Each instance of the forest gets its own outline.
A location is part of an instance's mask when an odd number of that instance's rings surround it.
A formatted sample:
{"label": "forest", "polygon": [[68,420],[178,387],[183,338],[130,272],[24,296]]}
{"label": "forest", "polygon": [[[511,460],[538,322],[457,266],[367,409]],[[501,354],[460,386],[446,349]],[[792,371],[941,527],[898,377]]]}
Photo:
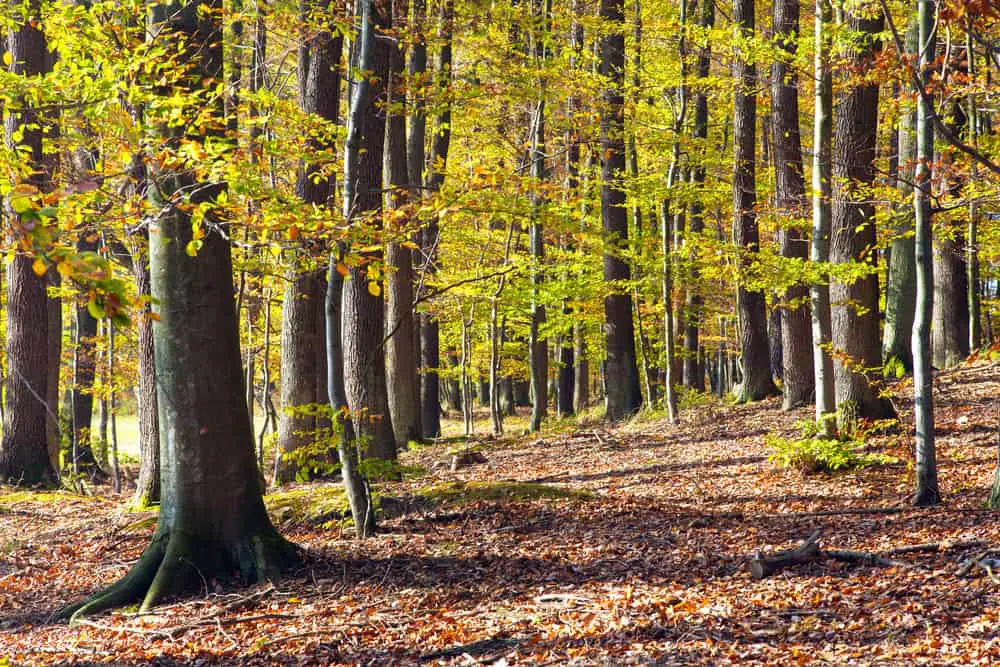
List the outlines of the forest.
{"label": "forest", "polygon": [[1000,661],[995,594],[1000,576],[1000,7],[993,0],[436,0],[13,0],[0,9],[2,295],[0,299],[0,664],[994,664]]}

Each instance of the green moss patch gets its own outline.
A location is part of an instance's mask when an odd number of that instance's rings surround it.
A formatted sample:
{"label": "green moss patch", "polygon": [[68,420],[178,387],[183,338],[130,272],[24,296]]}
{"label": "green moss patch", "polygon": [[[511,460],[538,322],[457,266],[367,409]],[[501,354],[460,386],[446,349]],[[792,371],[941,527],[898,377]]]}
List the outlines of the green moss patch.
{"label": "green moss patch", "polygon": [[314,486],[285,490],[279,490],[265,496],[265,504],[273,519],[278,523],[309,523],[322,524],[341,519],[349,514],[349,504],[342,486],[332,485]]}
{"label": "green moss patch", "polygon": [[466,482],[456,481],[442,483],[418,489],[415,494],[432,504],[449,505],[481,501],[526,501],[542,499],[590,499],[593,495],[586,491],[571,489],[556,486],[534,483],[510,481],[474,481]]}

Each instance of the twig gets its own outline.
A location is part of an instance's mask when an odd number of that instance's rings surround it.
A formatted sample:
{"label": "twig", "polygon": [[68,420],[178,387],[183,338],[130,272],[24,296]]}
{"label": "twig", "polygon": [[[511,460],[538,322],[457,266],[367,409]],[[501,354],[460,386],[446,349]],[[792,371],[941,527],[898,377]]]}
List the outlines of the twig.
{"label": "twig", "polygon": [[951,542],[944,541],[942,542],[907,545],[882,551],[881,553],[886,556],[890,556],[921,552],[933,552],[962,549],[973,547],[982,546],[986,544],[983,540],[976,539],[972,540]]}

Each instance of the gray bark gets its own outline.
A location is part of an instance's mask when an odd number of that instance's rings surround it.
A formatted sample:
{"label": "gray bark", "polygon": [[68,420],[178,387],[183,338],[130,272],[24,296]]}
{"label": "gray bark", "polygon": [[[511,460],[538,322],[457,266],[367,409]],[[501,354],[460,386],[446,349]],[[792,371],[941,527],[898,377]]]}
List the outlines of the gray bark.
{"label": "gray bark", "polygon": [[[918,96],[914,201],[915,221],[916,309],[912,335],[912,352],[914,368],[914,409],[917,487],[913,499],[914,505],[936,505],[940,500],[937,476],[934,426],[930,339],[933,302],[937,300],[934,291],[934,263],[932,257],[932,221],[930,204],[931,168],[934,152],[934,122],[927,116],[932,112],[925,98]],[[925,86],[929,80],[934,58],[936,13],[932,0],[918,0],[919,46],[920,79]]]}
{"label": "gray bark", "polygon": [[[815,15],[815,46],[814,75],[817,83],[815,87],[812,185],[813,193],[812,203],[813,209],[810,260],[815,263],[826,263],[829,259],[829,246],[832,223],[831,201],[832,151],[832,78],[830,64],[830,26],[832,11],[829,0],[816,0]],[[816,421],[822,436],[832,438],[835,433],[834,415],[836,410],[833,365],[831,351],[832,329],[829,286],[824,275],[819,282],[810,286]]]}
{"label": "gray bark", "polygon": [[[419,382],[413,308],[413,287],[414,279],[412,252],[401,244],[405,228],[392,230],[386,253],[387,274],[386,281],[386,370],[388,393],[388,405],[397,445],[404,448],[410,440],[421,440]],[[415,192],[407,187],[409,181],[407,160],[406,101],[403,78],[405,58],[401,42],[398,48],[391,48],[389,91],[392,111],[387,124],[387,145],[385,155],[385,176],[391,190],[386,197],[386,205],[392,209],[403,207]],[[392,4],[393,23],[400,32],[405,31],[408,22],[406,0],[394,0]]]}

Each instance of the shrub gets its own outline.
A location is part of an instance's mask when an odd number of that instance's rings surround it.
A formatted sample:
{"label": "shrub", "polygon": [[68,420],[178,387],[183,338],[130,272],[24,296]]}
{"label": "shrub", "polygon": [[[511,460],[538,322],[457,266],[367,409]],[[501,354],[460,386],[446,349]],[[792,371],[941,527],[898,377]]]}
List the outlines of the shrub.
{"label": "shrub", "polygon": [[808,437],[797,439],[788,439],[777,436],[769,436],[766,441],[773,452],[768,459],[783,468],[794,468],[806,474],[820,472],[833,472],[844,469],[855,469],[881,464],[898,462],[896,458],[882,454],[871,454],[863,452],[864,443],[857,440],[826,439],[814,437]]}

